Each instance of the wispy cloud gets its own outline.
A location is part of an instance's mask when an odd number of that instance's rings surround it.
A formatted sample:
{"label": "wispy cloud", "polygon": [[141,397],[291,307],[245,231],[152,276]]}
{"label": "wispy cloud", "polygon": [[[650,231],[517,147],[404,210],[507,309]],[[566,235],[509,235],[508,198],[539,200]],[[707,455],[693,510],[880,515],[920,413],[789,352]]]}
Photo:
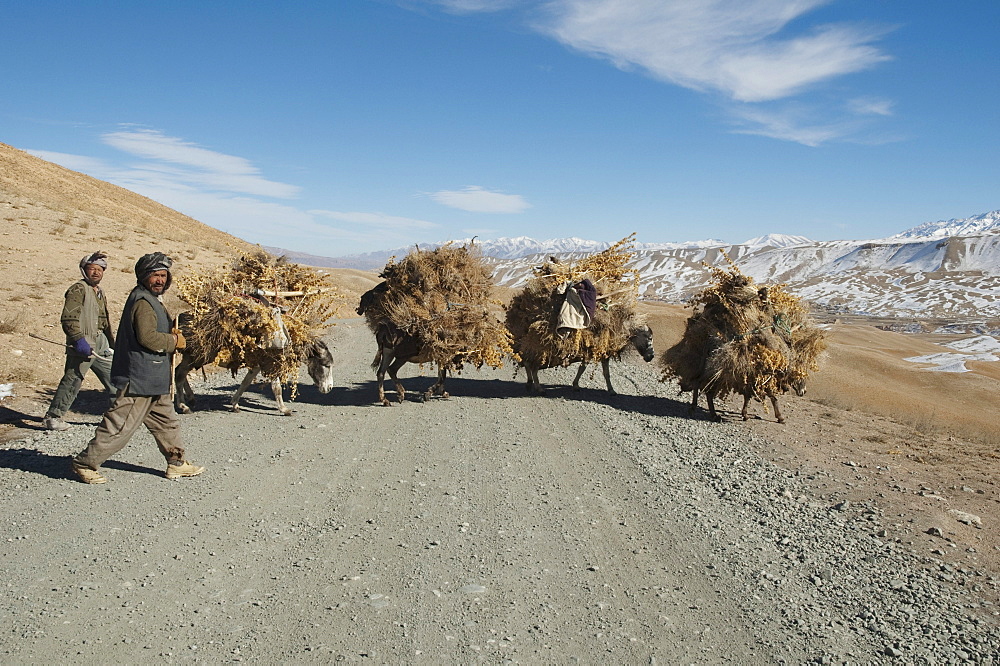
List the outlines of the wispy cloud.
{"label": "wispy cloud", "polygon": [[297,186],[267,180],[250,160],[209,150],[190,142],[155,131],[129,129],[103,135],[100,140],[124,153],[124,159],[104,159],[42,150],[28,150],[34,155],[69,168],[115,184],[148,197],[214,227],[254,243],[330,256],[366,250],[390,243],[410,242],[415,231],[439,228],[437,224],[428,221],[379,213],[303,210],[287,203],[269,200],[291,198],[300,191]]}
{"label": "wispy cloud", "polygon": [[319,216],[342,222],[359,225],[367,225],[386,230],[390,229],[402,231],[418,229],[430,229],[440,227],[435,223],[423,220],[388,215],[381,213],[353,212],[345,212],[322,210],[309,210],[310,214]]}
{"label": "wispy cloud", "polygon": [[532,206],[524,200],[522,196],[490,191],[478,186],[468,186],[458,191],[444,190],[433,193],[429,196],[435,201],[446,206],[470,212],[491,213],[520,213]]}
{"label": "wispy cloud", "polygon": [[855,129],[852,123],[840,123],[820,124],[810,123],[792,110],[787,110],[775,112],[757,108],[742,108],[737,115],[743,126],[735,128],[734,133],[761,136],[794,142],[814,147],[849,134]]}
{"label": "wispy cloud", "polygon": [[847,108],[853,113],[859,115],[868,115],[889,116],[893,115],[894,103],[890,100],[871,98],[865,98],[848,99]]}
{"label": "wispy cloud", "polygon": [[717,90],[737,101],[750,102],[774,100],[794,95],[806,87],[831,78],[867,69],[888,58],[871,44],[881,33],[848,25],[817,26],[809,35],[779,36],[791,22],[822,5],[828,0],[634,0],[555,0],[548,5],[549,17],[539,28],[566,45],[592,55],[606,57],[620,67],[638,66],[663,81],[699,90]]}
{"label": "wispy cloud", "polygon": [[[295,186],[268,180],[261,177],[259,169],[246,159],[209,150],[192,143],[154,130],[139,129],[106,133],[102,138],[104,143],[129,154],[152,161],[155,166],[137,166],[138,169],[158,171],[179,183],[195,181],[200,189],[208,187],[225,191],[277,198],[293,198],[301,189]],[[176,165],[180,168],[170,169],[163,165]]]}
{"label": "wispy cloud", "polygon": [[[547,0],[536,12],[532,27],[574,50],[607,60],[623,70],[637,69],[660,81],[715,95],[744,126],[757,116],[762,122],[758,127],[739,130],[813,146],[848,136],[854,125],[847,116],[888,116],[891,112],[891,102],[840,104],[846,119],[833,123],[789,113],[778,116],[754,108],[755,104],[786,100],[816,89],[833,79],[869,69],[891,58],[874,44],[887,30],[854,24],[840,23],[801,27],[811,13],[832,0]],[[494,11],[498,4],[484,0],[429,0],[454,12]],[[504,1],[506,8],[520,3]]]}
{"label": "wispy cloud", "polygon": [[441,7],[450,12],[460,14],[466,13],[489,12],[501,11],[520,4],[523,4],[524,0],[431,0],[432,3]]}

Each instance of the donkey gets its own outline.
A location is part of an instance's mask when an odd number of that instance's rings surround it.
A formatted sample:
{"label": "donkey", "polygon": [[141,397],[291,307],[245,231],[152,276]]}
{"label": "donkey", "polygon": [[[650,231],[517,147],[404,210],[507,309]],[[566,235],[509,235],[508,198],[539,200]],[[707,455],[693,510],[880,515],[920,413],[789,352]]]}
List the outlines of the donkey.
{"label": "donkey", "polygon": [[[178,319],[178,324],[189,345],[181,351],[181,358],[174,371],[175,392],[174,397],[175,410],[179,413],[190,413],[196,397],[187,379],[190,371],[197,370],[214,361],[221,349],[205,349],[193,343],[194,337],[191,333],[191,315],[183,312]],[[333,358],[326,344],[318,338],[309,343],[305,350],[307,371],[320,393],[327,394],[333,387],[332,367]],[[280,362],[282,349],[261,349],[254,357],[246,375],[229,401],[229,411],[240,412],[239,399],[262,371],[269,375]],[[290,416],[293,411],[284,404],[280,379],[273,379],[270,384],[280,415]]]}
{"label": "donkey", "polygon": [[[385,395],[384,381],[387,371],[395,386],[398,402],[402,403],[405,399],[406,391],[397,376],[399,369],[408,362],[420,364],[431,360],[424,355],[423,343],[416,337],[401,329],[388,320],[373,322],[369,320],[369,326],[373,328],[378,349],[371,366],[376,371],[379,402],[384,406],[392,405]],[[388,283],[384,281],[362,295],[356,310],[357,315],[363,316],[388,290]],[[435,395],[445,398],[450,397],[444,390],[446,368],[439,365],[437,382],[423,393],[422,400],[425,401]]]}
{"label": "donkey", "polygon": [[[618,358],[631,347],[636,349],[646,362],[650,362],[655,356],[653,345],[653,334],[651,328],[646,324],[640,324],[631,329],[631,335],[623,346],[619,350],[600,359],[601,364],[608,392],[612,395],[617,395],[610,378],[610,358]],[[572,384],[574,390],[580,390],[579,382],[587,367],[587,362],[577,358],[555,360],[543,366],[531,361],[523,361],[527,376],[527,389],[530,394],[543,395],[544,391],[541,387],[538,377],[538,371],[547,367],[566,366],[579,361],[580,365],[576,376]]]}

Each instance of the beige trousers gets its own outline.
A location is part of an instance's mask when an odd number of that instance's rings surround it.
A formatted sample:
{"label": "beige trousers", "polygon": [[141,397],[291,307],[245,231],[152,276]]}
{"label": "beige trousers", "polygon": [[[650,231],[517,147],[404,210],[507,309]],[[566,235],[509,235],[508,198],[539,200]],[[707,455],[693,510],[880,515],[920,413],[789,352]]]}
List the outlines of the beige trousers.
{"label": "beige trousers", "polygon": [[180,435],[180,422],[174,409],[173,403],[168,395],[150,396],[127,395],[126,389],[121,389],[97,429],[87,448],[76,456],[74,460],[81,465],[96,470],[109,458],[126,446],[140,425],[146,426],[168,463],[181,462],[184,458],[184,450]]}

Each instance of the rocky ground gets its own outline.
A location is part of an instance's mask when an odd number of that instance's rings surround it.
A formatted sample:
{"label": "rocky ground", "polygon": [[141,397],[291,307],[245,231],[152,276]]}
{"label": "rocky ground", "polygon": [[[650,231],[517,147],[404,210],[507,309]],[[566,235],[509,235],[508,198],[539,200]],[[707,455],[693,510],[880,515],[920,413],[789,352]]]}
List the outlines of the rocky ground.
{"label": "rocky ground", "polygon": [[[759,420],[716,423],[689,417],[684,397],[635,358],[613,368],[618,397],[606,394],[600,374],[585,373],[582,392],[570,391],[571,371],[545,371],[548,396],[528,398],[511,370],[467,372],[448,382],[452,399],[378,407],[370,368],[373,342],[360,320],[346,320],[327,337],[337,360],[334,391],[323,396],[306,383],[290,418],[279,417],[266,391],[251,393],[240,415],[221,409],[236,381],[223,373],[195,383],[204,409],[182,419],[191,459],[209,468],[202,477],[168,482],[152,440],[143,432],[108,465],[109,484],[89,487],[67,478],[67,457],[86,445],[104,400],[88,390],[68,432],[50,433],[36,429],[44,404],[25,410],[17,434],[0,448],[0,486],[8,518],[0,526],[0,659],[3,663],[188,661],[437,663],[996,663],[999,646],[995,525],[997,490],[983,466],[968,469],[960,453],[938,462],[899,424],[802,400],[786,400],[789,425],[778,426],[758,407]],[[433,381],[408,365],[405,386],[417,391]]]}

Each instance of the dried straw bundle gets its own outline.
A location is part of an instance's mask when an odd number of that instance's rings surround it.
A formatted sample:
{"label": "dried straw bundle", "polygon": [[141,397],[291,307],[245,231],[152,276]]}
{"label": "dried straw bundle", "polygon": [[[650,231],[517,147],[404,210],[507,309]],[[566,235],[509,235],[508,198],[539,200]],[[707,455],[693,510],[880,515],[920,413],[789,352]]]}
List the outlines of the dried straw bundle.
{"label": "dried straw bundle", "polygon": [[[202,274],[186,276],[178,281],[179,296],[191,306],[191,338],[188,345],[204,352],[206,362],[213,362],[236,373],[241,368],[261,366],[264,379],[291,384],[294,397],[300,367],[311,344],[322,335],[330,319],[336,316],[345,298],[328,283],[325,277],[314,269],[289,262],[284,257],[274,258],[262,250],[240,256],[230,267]],[[280,324],[265,299],[282,309],[281,318],[289,343],[282,349],[269,348],[268,342],[280,331]],[[302,296],[261,295],[261,290],[273,293],[302,292]]]}
{"label": "dried straw bundle", "polygon": [[807,303],[785,291],[783,284],[759,287],[730,260],[728,270],[712,267],[713,284],[695,296],[690,304],[696,311],[689,317],[682,340],[661,355],[663,379],[677,378],[682,391],[705,389],[725,398],[730,393],[746,393],[758,400],[785,392],[818,369],[818,360],[826,345],[825,334],[810,318]]}
{"label": "dried straw bundle", "polygon": [[449,370],[460,370],[465,362],[479,368],[484,364],[497,368],[502,367],[504,358],[513,354],[510,335],[491,311],[491,307],[500,305],[491,299],[493,286],[492,273],[483,261],[480,250],[472,244],[457,247],[449,244],[430,251],[413,250],[399,262],[389,261],[380,275],[385,281],[385,288],[365,310],[366,322],[374,334],[382,322],[388,322],[421,342],[423,348],[419,358],[421,362],[434,362]]}
{"label": "dried straw bundle", "polygon": [[[534,276],[512,300],[507,309],[506,324],[515,341],[515,349],[522,359],[543,368],[583,361],[589,363],[618,356],[631,338],[635,327],[644,323],[635,310],[638,297],[639,273],[627,266],[633,256],[634,233],[607,249],[574,263],[563,263],[551,260],[533,269]],[[576,283],[589,278],[598,292],[598,306],[588,328],[559,332],[558,315],[564,296],[558,289],[562,285]]]}

